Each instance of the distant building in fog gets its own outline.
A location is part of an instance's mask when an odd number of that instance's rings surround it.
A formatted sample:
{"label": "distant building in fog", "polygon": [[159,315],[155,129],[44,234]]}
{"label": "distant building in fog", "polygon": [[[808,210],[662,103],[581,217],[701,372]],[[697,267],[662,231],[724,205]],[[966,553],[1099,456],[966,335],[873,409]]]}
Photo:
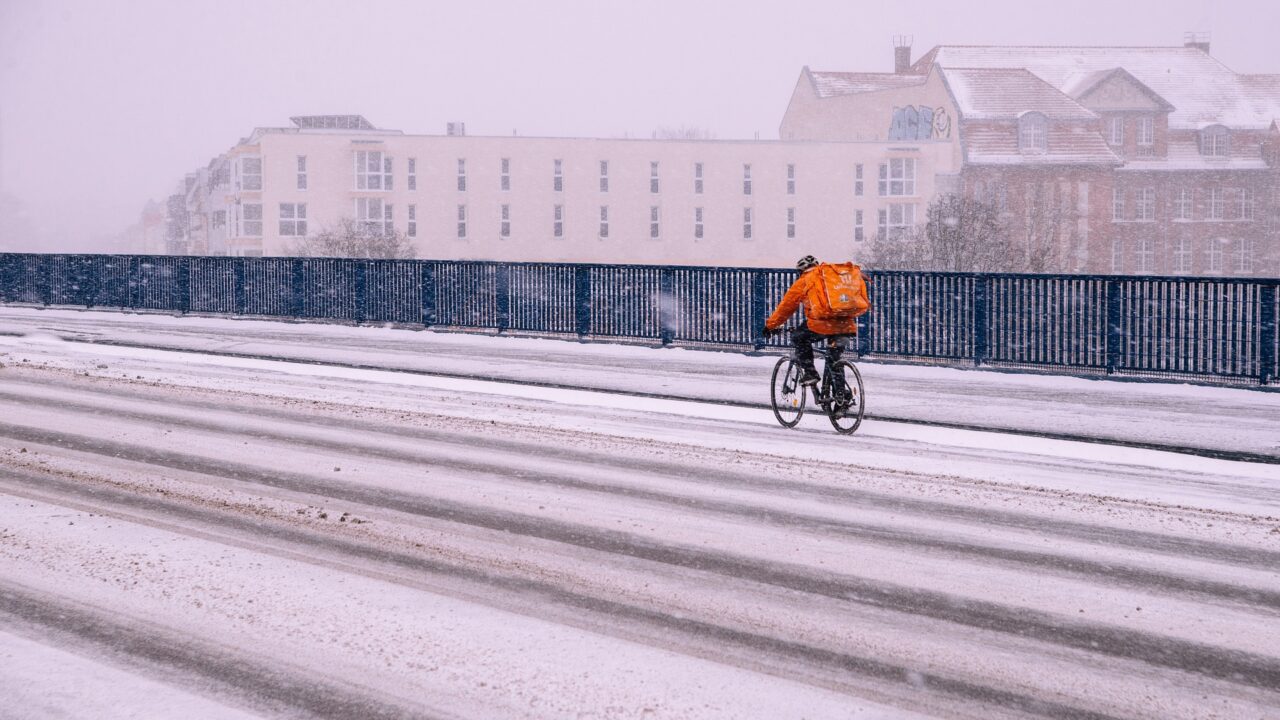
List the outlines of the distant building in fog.
{"label": "distant building in fog", "polygon": [[462,123],[451,123],[445,135],[414,135],[377,128],[359,115],[295,117],[289,128],[259,128],[188,178],[168,203],[168,245],[172,252],[224,255],[287,255],[295,239],[346,218],[409,235],[422,258],[709,265],[788,266],[799,254],[863,258],[875,234],[903,232],[923,223],[929,202],[942,193],[958,193],[994,205],[1020,237],[1060,247],[1058,271],[1222,275],[1280,275],[1280,75],[1239,75],[1208,55],[1208,42],[1194,37],[1181,47],[1141,48],[938,46],[912,64],[908,45],[895,47],[895,73],[802,72],[780,127],[781,140],[640,140],[466,136]]}

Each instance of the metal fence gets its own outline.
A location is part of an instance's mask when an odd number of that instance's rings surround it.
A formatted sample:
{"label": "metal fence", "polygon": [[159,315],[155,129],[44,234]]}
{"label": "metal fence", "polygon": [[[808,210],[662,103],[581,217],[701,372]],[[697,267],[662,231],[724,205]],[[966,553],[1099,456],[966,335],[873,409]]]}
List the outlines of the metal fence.
{"label": "metal fence", "polygon": [[[763,321],[794,278],[792,271],[775,269],[311,258],[242,258],[98,255],[0,254],[0,302],[60,306],[114,307],[202,313],[400,323],[610,339],[649,339],[661,342],[758,347],[783,345],[785,340],[760,338]],[[1280,375],[1277,280],[1106,276],[894,272],[870,272],[873,312],[860,319],[859,350],[862,355],[1020,368],[1034,367],[1147,378],[1223,380],[1267,385]]]}

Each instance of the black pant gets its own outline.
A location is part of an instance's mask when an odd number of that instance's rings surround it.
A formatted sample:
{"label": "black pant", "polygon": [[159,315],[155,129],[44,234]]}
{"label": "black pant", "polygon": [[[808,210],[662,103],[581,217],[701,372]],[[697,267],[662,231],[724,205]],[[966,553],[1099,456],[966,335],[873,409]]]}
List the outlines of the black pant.
{"label": "black pant", "polygon": [[[847,337],[849,334],[840,334],[830,335],[818,333],[810,329],[807,324],[794,329],[791,333],[791,339],[796,351],[797,360],[806,371],[816,373],[813,344],[814,342],[833,337]],[[833,363],[841,358],[843,347],[838,343],[835,347],[829,349],[829,362]]]}

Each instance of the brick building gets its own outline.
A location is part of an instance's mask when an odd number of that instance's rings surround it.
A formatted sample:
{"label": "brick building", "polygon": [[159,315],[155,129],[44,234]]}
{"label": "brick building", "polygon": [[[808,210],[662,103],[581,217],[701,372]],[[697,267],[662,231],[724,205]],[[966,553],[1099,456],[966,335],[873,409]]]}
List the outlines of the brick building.
{"label": "brick building", "polygon": [[952,142],[959,157],[960,174],[950,189],[996,205],[1028,248],[1049,242],[1059,249],[1053,269],[1074,272],[1280,276],[1280,75],[1239,75],[1210,56],[1208,43],[1191,37],[1185,46],[1143,48],[938,46],[911,64],[908,47],[898,47],[894,73],[828,73],[803,70],[780,130],[783,139],[932,139]]}

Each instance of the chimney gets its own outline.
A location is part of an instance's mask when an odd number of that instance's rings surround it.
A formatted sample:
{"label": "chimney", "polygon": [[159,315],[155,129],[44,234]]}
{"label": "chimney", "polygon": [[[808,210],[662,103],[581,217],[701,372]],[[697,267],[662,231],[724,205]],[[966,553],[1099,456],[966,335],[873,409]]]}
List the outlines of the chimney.
{"label": "chimney", "polygon": [[1188,48],[1193,48],[1198,49],[1206,54],[1210,53],[1210,32],[1196,32],[1192,31],[1184,33],[1184,46]]}
{"label": "chimney", "polygon": [[911,36],[899,35],[893,37],[894,48],[895,74],[904,74],[909,71],[911,64],[911,47],[913,39]]}

